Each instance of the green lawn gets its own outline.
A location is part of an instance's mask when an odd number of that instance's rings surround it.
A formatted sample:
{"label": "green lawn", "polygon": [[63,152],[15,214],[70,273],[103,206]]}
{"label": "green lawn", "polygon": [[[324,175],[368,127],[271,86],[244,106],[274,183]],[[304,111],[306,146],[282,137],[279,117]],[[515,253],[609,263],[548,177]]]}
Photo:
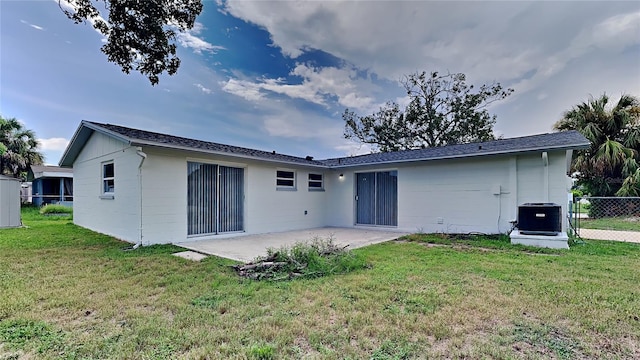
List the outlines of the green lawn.
{"label": "green lawn", "polygon": [[609,358],[631,359],[640,357],[640,250],[639,244],[590,241],[567,250],[537,250],[508,244],[507,239],[449,239],[433,235],[415,235],[399,241],[354,250],[366,258],[371,267],[344,275],[271,283],[239,279],[229,266],[235,262],[213,257],[198,263],[171,256],[179,248],[172,246],[152,246],[124,252],[125,243],[74,226],[68,219],[40,216],[33,208],[24,211],[25,228],[0,230],[0,359],[39,358],[154,359],[158,358],[219,359],[279,359],[283,358],[334,359],[488,358],[538,359]]}
{"label": "green lawn", "polygon": [[579,219],[579,226],[583,228],[596,229],[611,230],[634,231],[640,231],[640,218],[634,217],[612,217],[610,218],[584,219]]}
{"label": "green lawn", "polygon": [[588,214],[589,210],[590,204],[585,204],[578,202],[573,202],[572,214],[573,213],[577,213]]}

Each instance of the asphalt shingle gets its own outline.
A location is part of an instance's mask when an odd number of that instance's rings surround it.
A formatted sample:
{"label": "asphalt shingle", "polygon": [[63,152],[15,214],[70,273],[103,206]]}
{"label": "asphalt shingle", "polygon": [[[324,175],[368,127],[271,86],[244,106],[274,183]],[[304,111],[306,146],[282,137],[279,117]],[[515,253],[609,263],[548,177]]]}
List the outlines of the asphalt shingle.
{"label": "asphalt shingle", "polygon": [[118,134],[125,137],[133,143],[145,142],[146,143],[154,143],[158,146],[179,147],[205,151],[223,153],[231,155],[239,155],[245,157],[260,158],[275,161],[298,163],[307,165],[324,166],[322,162],[299,157],[276,153],[275,151],[271,152],[217,143],[175,136],[109,124],[103,124],[86,121],[85,122]]}
{"label": "asphalt shingle", "polygon": [[431,148],[382,153],[318,160],[241,147],[205,141],[186,138],[114,125],[83,121],[96,129],[102,129],[123,137],[135,145],[151,145],[167,147],[191,149],[198,151],[213,152],[273,161],[332,168],[375,164],[468,157],[558,149],[579,149],[588,147],[589,142],[583,135],[576,131],[560,132],[474,143],[453,145]]}
{"label": "asphalt shingle", "polygon": [[567,131],[520,137],[473,143],[452,145],[414,150],[370,154],[351,157],[346,157],[323,160],[324,164],[334,167],[339,166],[349,166],[382,163],[427,160],[479,156],[506,153],[518,153],[530,151],[539,151],[555,149],[579,149],[588,147],[590,143],[583,135],[576,131]]}

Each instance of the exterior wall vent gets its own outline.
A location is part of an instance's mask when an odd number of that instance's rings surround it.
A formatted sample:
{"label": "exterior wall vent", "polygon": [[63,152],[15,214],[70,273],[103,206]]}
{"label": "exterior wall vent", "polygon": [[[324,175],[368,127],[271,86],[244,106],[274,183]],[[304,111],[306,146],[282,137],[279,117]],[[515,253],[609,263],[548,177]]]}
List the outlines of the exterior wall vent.
{"label": "exterior wall vent", "polygon": [[553,203],[526,203],[518,207],[518,228],[521,234],[530,235],[543,235],[554,236],[562,231],[562,209],[560,205]]}

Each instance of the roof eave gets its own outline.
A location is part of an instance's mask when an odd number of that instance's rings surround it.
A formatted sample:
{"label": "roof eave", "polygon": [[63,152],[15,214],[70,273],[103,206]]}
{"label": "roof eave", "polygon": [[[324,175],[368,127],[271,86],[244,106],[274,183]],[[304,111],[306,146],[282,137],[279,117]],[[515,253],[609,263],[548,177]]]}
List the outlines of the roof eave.
{"label": "roof eave", "polygon": [[131,140],[128,138],[112,131],[105,129],[90,122],[83,120],[79,126],[62,156],[58,164],[60,167],[67,168],[73,167],[73,163],[90,137],[93,132],[96,131],[130,144]]}
{"label": "roof eave", "polygon": [[293,166],[302,166],[327,169],[331,167],[321,164],[310,164],[292,161],[270,159],[263,157],[252,156],[234,153],[230,153],[219,151],[194,148],[186,146],[182,146],[141,140],[133,140],[131,143],[132,146],[151,146],[170,149],[194,152],[198,153],[218,155],[249,160],[264,161],[272,163],[283,164]]}
{"label": "roof eave", "polygon": [[73,178],[73,173],[65,172],[44,172],[39,176],[33,178],[49,178],[53,177],[58,178]]}

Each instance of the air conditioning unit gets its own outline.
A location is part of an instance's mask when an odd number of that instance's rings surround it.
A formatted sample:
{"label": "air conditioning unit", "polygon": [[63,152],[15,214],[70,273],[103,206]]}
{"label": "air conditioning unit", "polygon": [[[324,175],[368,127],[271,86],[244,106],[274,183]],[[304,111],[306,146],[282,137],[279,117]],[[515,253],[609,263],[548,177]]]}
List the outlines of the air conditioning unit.
{"label": "air conditioning unit", "polygon": [[553,203],[526,203],[518,207],[518,229],[521,234],[530,235],[541,235],[554,236],[562,231],[562,209],[560,205]]}

